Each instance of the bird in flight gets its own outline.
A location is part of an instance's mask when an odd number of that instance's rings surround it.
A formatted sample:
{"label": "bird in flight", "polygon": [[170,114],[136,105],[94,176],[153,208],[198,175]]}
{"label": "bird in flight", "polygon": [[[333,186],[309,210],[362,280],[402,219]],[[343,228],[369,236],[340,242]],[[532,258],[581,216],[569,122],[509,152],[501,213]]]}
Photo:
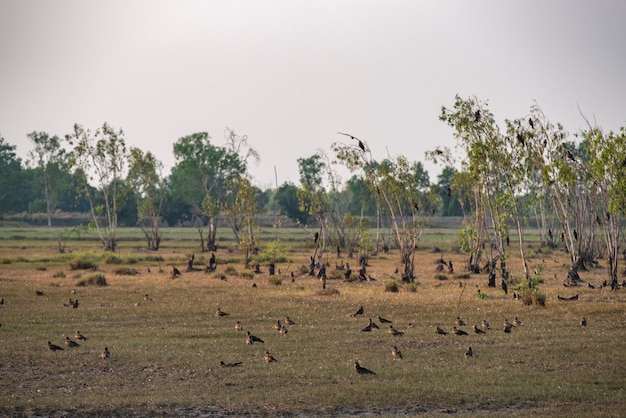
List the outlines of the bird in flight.
{"label": "bird in flight", "polygon": [[359,139],[351,135],[346,133],[338,132],[338,134],[344,135],[350,137],[350,138],[358,141],[358,145],[361,150],[364,151],[366,150],[365,147],[364,143]]}

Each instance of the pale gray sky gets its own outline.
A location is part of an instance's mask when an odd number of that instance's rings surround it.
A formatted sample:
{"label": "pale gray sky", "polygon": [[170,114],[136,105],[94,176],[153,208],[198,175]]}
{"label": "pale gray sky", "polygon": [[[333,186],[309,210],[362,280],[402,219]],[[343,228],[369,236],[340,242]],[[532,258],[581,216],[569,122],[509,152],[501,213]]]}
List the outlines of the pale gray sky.
{"label": "pale gray sky", "polygon": [[[551,121],[563,123],[571,133],[585,126],[578,107],[607,131],[626,125],[626,2],[614,0],[432,1],[340,1],[266,1],[116,0],[96,1],[0,0],[0,135],[16,146],[23,159],[31,146],[25,134],[37,130],[64,137],[76,122],[93,131],[105,122],[124,130],[127,144],[152,151],[169,169],[175,164],[171,145],[180,137],[199,131],[208,131],[216,145],[224,145],[225,126],[249,137],[249,144],[260,152],[261,163],[250,168],[258,186],[273,187],[276,165],[279,185],[288,180],[298,184],[297,158],[308,157],[320,149],[330,152],[330,143],[346,140],[337,131],[347,132],[368,141],[376,159],[401,153],[413,161],[424,161],[424,152],[438,145],[453,146],[452,130],[437,119],[442,105],[451,106],[457,93],[464,97],[474,96],[487,101],[497,119],[523,117],[536,100]],[[424,162],[433,182],[440,169]]]}

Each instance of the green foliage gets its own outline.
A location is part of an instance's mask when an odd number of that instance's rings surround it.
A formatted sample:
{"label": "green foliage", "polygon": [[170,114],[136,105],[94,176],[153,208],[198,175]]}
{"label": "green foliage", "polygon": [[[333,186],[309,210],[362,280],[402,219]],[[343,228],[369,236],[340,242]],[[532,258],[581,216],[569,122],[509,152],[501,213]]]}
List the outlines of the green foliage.
{"label": "green foliage", "polygon": [[273,275],[268,277],[268,283],[273,285],[278,286],[282,284],[282,277],[275,275]]}
{"label": "green foliage", "polygon": [[101,273],[94,273],[86,278],[81,280],[75,285],[81,287],[88,286],[100,286],[100,287],[108,285],[106,281],[105,275]]}
{"label": "green foliage", "polygon": [[395,280],[391,280],[384,283],[384,291],[386,292],[390,292],[395,293],[399,292],[399,286],[397,281]]}
{"label": "green foliage", "polygon": [[438,274],[435,274],[434,278],[438,280],[443,281],[448,280],[448,275],[446,274],[440,273],[436,273]]}

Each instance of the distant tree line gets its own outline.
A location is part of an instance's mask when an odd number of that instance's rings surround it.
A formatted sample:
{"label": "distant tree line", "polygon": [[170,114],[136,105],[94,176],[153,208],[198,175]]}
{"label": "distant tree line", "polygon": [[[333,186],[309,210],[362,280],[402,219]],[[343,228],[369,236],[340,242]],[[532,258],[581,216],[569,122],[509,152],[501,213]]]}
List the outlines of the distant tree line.
{"label": "distant tree line", "polygon": [[[187,225],[196,228],[200,251],[215,250],[218,225],[229,225],[248,264],[259,249],[257,218],[262,215],[275,217],[275,228],[287,217],[312,235],[316,246],[314,258],[329,252],[364,257],[393,247],[400,250],[404,281],[413,281],[413,253],[430,216],[458,216],[464,219],[458,246],[469,255],[466,267],[471,271],[491,270],[490,285],[495,285],[495,272],[499,270],[504,287],[509,279],[508,248],[512,239],[518,242],[528,286],[533,286],[533,274],[527,263],[524,229],[531,220],[540,230],[541,245],[564,248],[571,257],[570,278],[578,280],[578,271],[602,256],[609,260],[611,284],[615,287],[623,217],[626,212],[626,129],[607,133],[587,121],[588,128],[571,136],[561,125],[550,122],[536,103],[525,116],[505,120],[505,127],[498,126],[485,101],[457,96],[452,107],[442,107],[440,119],[452,128],[457,143],[454,149],[438,147],[426,153],[426,158],[444,166],[433,184],[422,163],[401,155],[375,160],[367,140],[344,133],[332,147],[298,159],[299,184],[287,182],[265,191],[255,187],[247,165],[260,157],[246,136],[226,127],[220,146],[205,132],[197,132],[177,139],[171,151],[177,161],[169,174],[163,173],[163,164],[149,151],[127,146],[124,131],[105,123],[93,131],[78,124],[63,139],[42,131],[27,134],[32,146],[26,163],[16,156],[15,147],[0,136],[0,215],[44,213],[50,226],[57,211],[88,214],[105,250],[115,250],[117,226],[137,226],[143,231],[148,249],[159,250],[163,225]],[[352,176],[343,182],[334,170],[338,164],[347,167]]]}

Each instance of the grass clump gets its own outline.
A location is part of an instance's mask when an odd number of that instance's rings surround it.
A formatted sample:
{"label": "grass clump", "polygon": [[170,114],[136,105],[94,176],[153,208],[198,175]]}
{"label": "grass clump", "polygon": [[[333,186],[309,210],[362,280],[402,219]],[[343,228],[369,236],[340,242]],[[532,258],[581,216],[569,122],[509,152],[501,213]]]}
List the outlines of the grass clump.
{"label": "grass clump", "polygon": [[65,272],[63,271],[58,271],[53,274],[53,278],[65,278],[66,276]]}
{"label": "grass clump", "polygon": [[399,291],[399,286],[397,282],[398,281],[392,280],[385,282],[384,289],[385,292],[389,292],[396,293]]}
{"label": "grass clump", "polygon": [[237,276],[238,274],[237,269],[233,266],[229,266],[224,270],[224,274],[232,276]]}
{"label": "grass clump", "polygon": [[96,263],[92,261],[87,259],[80,258],[75,260],[71,260],[69,264],[72,271],[73,270],[96,270],[98,266],[97,265]]}
{"label": "grass clump", "polygon": [[409,292],[414,293],[417,291],[417,283],[413,283],[415,282],[411,283],[405,284],[404,288]]}
{"label": "grass clump", "polygon": [[133,276],[139,274],[139,271],[133,268],[125,267],[120,267],[122,268],[118,268],[113,272],[117,275],[128,275]]}
{"label": "grass clump", "polygon": [[88,286],[107,286],[106,278],[105,278],[104,274],[100,273],[96,273],[91,275],[87,278],[79,281],[76,285],[81,287]]}
{"label": "grass clump", "polygon": [[442,273],[439,273],[435,275],[435,279],[442,281],[448,280],[448,276],[447,275]]}
{"label": "grass clump", "polygon": [[278,286],[282,284],[282,277],[274,275],[268,277],[268,283],[272,284],[273,285]]}

